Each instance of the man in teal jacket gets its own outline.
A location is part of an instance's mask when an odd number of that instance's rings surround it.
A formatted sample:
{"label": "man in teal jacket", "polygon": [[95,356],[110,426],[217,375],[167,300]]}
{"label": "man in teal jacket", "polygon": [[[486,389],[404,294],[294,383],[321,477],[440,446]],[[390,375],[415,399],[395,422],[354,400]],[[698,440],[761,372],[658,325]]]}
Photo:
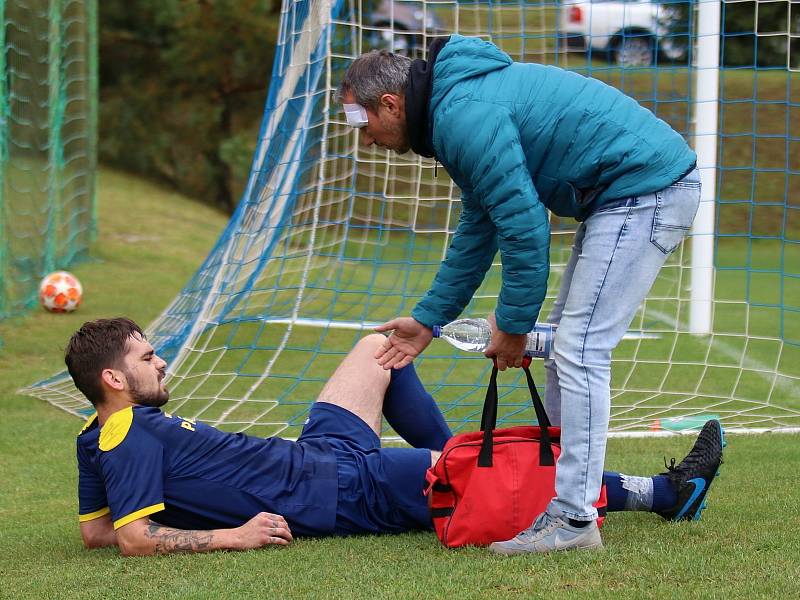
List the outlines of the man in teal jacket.
{"label": "man in teal jacket", "polygon": [[[545,297],[549,267],[549,211],[580,221],[558,297],[547,321],[557,325],[554,358],[545,362],[547,373],[546,404],[552,420],[561,424],[563,452],[557,465],[556,496],[545,513],[514,539],[491,546],[496,552],[511,553],[600,546],[593,503],[599,498],[610,410],[610,354],[621,339],[665,261],[690,228],[699,203],[700,187],[695,155],[679,134],[634,100],[602,82],[551,66],[516,63],[490,42],[454,35],[433,42],[426,61],[414,61],[382,50],[359,57],[348,70],[338,90],[349,123],[360,130],[361,142],[401,152],[412,151],[439,161],[462,191],[462,214],[446,256],[430,289],[408,317],[395,319],[377,329],[392,332],[376,356],[385,369],[405,366],[430,344],[433,326],[447,323],[459,315],[481,283],[498,249],[501,255],[503,280],[496,308],[496,329],[486,355],[496,358],[499,369],[521,366],[526,335],[533,328]],[[691,498],[691,485],[681,492]]]}

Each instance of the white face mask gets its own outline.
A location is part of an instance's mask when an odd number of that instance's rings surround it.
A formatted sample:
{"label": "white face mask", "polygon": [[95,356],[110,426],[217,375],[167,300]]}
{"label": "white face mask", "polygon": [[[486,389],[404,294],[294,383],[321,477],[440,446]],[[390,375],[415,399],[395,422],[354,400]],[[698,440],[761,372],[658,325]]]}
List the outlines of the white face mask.
{"label": "white face mask", "polygon": [[348,125],[354,128],[362,128],[368,124],[368,118],[366,110],[364,107],[358,104],[343,103],[343,105]]}

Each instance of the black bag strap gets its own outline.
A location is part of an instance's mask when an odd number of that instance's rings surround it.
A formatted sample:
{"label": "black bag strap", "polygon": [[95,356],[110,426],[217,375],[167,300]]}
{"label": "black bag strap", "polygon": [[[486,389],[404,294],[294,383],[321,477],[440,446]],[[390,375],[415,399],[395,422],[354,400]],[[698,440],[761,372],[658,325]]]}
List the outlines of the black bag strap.
{"label": "black bag strap", "polygon": [[[481,429],[484,433],[482,446],[478,458],[478,467],[491,467],[493,463],[493,431],[496,427],[498,404],[497,377],[498,369],[495,360],[486,394],[481,421]],[[547,466],[553,466],[555,462],[550,435],[548,429],[551,424],[529,369],[530,359],[526,359],[523,366],[532,402],[535,410],[540,431],[540,465]]]}

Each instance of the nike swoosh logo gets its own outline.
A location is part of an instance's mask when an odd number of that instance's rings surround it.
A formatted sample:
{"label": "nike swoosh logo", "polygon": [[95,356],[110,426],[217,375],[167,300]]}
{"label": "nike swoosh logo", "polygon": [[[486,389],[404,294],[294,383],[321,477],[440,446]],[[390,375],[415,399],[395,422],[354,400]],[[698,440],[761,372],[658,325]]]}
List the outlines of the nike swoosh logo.
{"label": "nike swoosh logo", "polygon": [[681,519],[698,497],[704,490],[706,486],[705,480],[701,478],[695,478],[688,481],[694,485],[694,491],[674,519],[677,520]]}
{"label": "nike swoosh logo", "polygon": [[574,537],[567,537],[565,533],[561,529],[557,529],[555,533],[555,537],[553,545],[555,550],[561,550],[568,549],[573,547]]}

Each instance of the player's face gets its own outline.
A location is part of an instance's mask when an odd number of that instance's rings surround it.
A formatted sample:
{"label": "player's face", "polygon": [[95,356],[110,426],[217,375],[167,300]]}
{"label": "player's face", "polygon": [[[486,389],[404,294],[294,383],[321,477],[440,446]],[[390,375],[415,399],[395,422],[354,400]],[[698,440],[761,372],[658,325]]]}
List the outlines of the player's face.
{"label": "player's face", "polygon": [[128,350],[125,357],[125,365],[124,372],[127,381],[128,391],[134,401],[138,405],[157,407],[163,406],[169,400],[169,393],[163,384],[166,366],[166,362],[156,355],[151,345],[138,334],[135,334],[128,339]]}
{"label": "player's face", "polygon": [[[392,94],[384,94],[381,98],[377,111],[367,108],[368,124],[359,129],[359,142],[365,146],[375,145],[402,154],[409,152],[410,144],[407,133],[404,103],[403,97]],[[343,103],[357,103],[351,92],[347,92],[342,98]]]}

